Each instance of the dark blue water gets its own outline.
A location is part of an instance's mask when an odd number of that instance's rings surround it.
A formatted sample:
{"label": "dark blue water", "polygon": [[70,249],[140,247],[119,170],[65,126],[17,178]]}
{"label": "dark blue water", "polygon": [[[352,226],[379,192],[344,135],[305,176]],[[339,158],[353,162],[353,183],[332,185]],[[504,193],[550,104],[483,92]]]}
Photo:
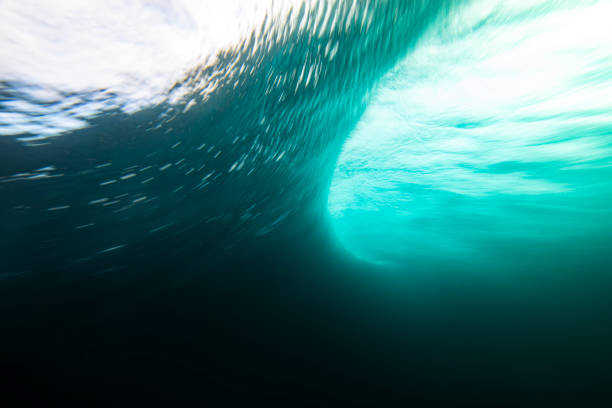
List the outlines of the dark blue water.
{"label": "dark blue water", "polygon": [[[432,35],[460,54],[464,18],[471,16],[469,33],[489,24],[506,33],[521,35],[520,20],[530,27],[568,5],[551,2],[532,9],[483,13],[471,3],[399,1],[319,2],[267,20],[238,43],[220,50],[212,63],[193,66],[151,103],[134,108],[120,91],[104,88],[82,91],[56,89],[15,77],[0,78],[0,219],[0,315],[3,326],[0,347],[3,393],[27,402],[58,401],[89,405],[172,403],[230,406],[265,403],[284,405],[548,405],[561,402],[589,405],[606,400],[612,373],[609,236],[607,162],[609,129],[605,94],[581,110],[572,105],[573,129],[564,120],[550,125],[548,112],[533,104],[532,119],[560,137],[549,142],[578,141],[578,145],[557,145],[547,152],[527,148],[544,145],[542,133],[503,113],[487,111],[491,102],[452,93],[440,96],[429,84],[471,65],[454,56],[438,74],[419,53],[436,54]],[[601,57],[589,73],[601,72],[585,89],[608,89]],[[592,166],[579,175],[558,177],[560,168],[578,164]],[[473,137],[490,148],[461,151]],[[534,88],[534,100],[556,101],[555,96]],[[476,160],[501,150],[512,159]],[[428,91],[392,94],[417,84]],[[519,144],[497,140],[506,131]],[[391,136],[416,134],[419,143]],[[466,177],[456,169],[481,167]],[[511,95],[513,104],[526,103],[522,95]],[[417,111],[411,96],[421,97],[422,105]],[[601,44],[596,55],[610,56]],[[447,143],[434,148],[429,139]],[[411,111],[426,123],[415,122]]]}

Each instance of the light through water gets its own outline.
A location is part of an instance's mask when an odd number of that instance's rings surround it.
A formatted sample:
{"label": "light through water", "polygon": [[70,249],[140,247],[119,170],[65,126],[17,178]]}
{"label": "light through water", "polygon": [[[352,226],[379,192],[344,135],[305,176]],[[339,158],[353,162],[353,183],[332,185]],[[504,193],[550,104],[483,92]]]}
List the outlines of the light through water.
{"label": "light through water", "polygon": [[581,246],[595,250],[611,243],[612,207],[612,29],[606,16],[612,15],[611,2],[509,2],[476,1],[461,6],[432,25],[409,54],[382,79],[366,112],[344,146],[335,171],[327,204],[339,239],[357,256],[374,262],[393,263],[488,265],[517,265],[522,258],[547,256]]}

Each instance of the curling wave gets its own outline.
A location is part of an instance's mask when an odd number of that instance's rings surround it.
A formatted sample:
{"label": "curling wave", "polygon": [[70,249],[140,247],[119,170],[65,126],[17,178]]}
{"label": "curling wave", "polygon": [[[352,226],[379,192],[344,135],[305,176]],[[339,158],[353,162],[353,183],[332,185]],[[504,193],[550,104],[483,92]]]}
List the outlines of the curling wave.
{"label": "curling wave", "polygon": [[112,87],[82,90],[52,87],[45,83],[30,83],[28,75],[5,74],[2,86],[0,181],[4,222],[2,252],[11,272],[85,270],[87,263],[117,265],[158,256],[160,246],[166,254],[179,254],[183,258],[219,252],[251,239],[260,239],[292,219],[303,225],[325,222],[325,202],[333,168],[340,147],[366,106],[368,95],[378,78],[409,50],[426,27],[445,6],[444,1],[395,1],[347,2],[310,1],[266,11],[260,24],[234,46],[221,48],[161,93],[158,86],[137,85],[124,86],[124,74],[111,77]]}

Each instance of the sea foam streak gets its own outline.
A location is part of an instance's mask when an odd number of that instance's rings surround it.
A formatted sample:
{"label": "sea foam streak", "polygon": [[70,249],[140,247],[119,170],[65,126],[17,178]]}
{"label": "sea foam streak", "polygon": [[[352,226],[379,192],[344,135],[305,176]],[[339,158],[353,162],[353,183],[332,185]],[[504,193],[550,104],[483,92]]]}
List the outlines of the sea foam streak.
{"label": "sea foam streak", "polygon": [[[83,262],[119,263],[158,259],[162,246],[181,259],[200,259],[252,241],[274,240],[274,232],[293,224],[291,236],[325,228],[325,204],[333,167],[344,140],[364,110],[374,83],[404,55],[438,13],[446,13],[447,1],[384,1],[356,2],[314,1],[292,2],[225,2],[133,3],[100,9],[97,3],[29,6],[23,10],[11,2],[2,12],[8,39],[24,51],[15,50],[15,62],[2,67],[0,95],[0,174],[3,192],[2,210],[6,217],[2,252],[9,261],[9,270],[86,270]],[[44,178],[23,178],[44,166],[49,168]],[[28,257],[28,248],[41,248],[40,263]],[[34,26],[45,13],[47,25]],[[32,28],[27,36],[15,26]],[[101,252],[123,244],[121,250]],[[60,41],[45,47],[51,37]]]}

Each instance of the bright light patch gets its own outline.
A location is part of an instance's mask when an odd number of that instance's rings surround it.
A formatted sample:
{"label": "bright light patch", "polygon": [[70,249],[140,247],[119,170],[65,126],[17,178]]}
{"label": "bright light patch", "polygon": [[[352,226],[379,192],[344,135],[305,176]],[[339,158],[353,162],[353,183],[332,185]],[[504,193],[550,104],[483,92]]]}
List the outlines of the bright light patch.
{"label": "bright light patch", "polygon": [[414,50],[384,78],[360,123],[345,145],[334,174],[328,205],[339,238],[358,256],[377,262],[404,262],[429,257],[441,260],[485,259],[504,250],[511,254],[531,246],[545,246],[552,242],[605,233],[612,223],[612,183],[612,28],[607,17],[612,15],[612,3],[604,1],[573,5],[567,2],[496,2],[477,1],[455,10],[429,29]]}
{"label": "bright light patch", "polygon": [[176,0],[172,1],[74,0],[44,0],[26,1],[10,0],[2,2],[0,9],[0,80],[17,92],[18,107],[8,98],[0,102],[0,136],[29,135],[23,140],[42,139],[87,126],[86,120],[108,110],[117,108],[129,113],[166,101],[172,103],[181,102],[182,93],[168,94],[169,88],[183,80],[189,70],[214,65],[219,51],[235,46],[261,25],[267,16],[281,19],[297,4],[304,0],[290,0],[279,3],[272,0]]}

